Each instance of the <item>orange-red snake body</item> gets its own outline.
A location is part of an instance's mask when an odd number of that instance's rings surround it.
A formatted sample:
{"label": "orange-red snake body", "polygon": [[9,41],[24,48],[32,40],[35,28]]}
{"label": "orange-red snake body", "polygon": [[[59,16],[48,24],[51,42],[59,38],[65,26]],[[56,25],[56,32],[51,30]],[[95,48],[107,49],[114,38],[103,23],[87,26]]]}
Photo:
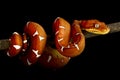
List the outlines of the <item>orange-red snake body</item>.
{"label": "orange-red snake body", "polygon": [[85,37],[82,31],[83,30],[87,30],[85,31],[90,32],[96,34],[102,34],[100,35],[107,34],[110,30],[110,29],[105,23],[95,19],[87,20],[74,20],[72,24],[71,24],[66,20],[64,18],[58,17],[54,20],[53,25],[53,26],[54,42],[55,48],[53,48],[48,44],[46,44],[48,40],[47,38],[47,34],[44,28],[39,24],[35,22],[30,21],[25,25],[23,35],[21,35],[17,32],[14,32],[12,36],[10,38],[10,45],[7,52],[7,55],[11,57],[18,55],[20,53],[24,53],[20,55],[20,59],[27,65],[31,65],[36,63],[37,62],[38,62],[45,67],[50,68],[60,68],[66,65],[72,57],[75,57],[79,55],[84,51],[85,45]]}

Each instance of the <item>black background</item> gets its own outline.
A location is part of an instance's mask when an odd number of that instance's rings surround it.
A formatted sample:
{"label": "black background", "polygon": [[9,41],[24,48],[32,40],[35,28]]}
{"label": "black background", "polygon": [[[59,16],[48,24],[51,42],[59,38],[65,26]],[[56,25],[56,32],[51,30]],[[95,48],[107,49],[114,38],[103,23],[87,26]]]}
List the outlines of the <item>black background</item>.
{"label": "black background", "polygon": [[[109,34],[102,36],[86,39],[86,46],[84,51],[81,55],[74,58],[70,60],[70,62],[64,67],[60,69],[56,70],[52,70],[42,67],[38,64],[34,65],[29,67],[22,64],[22,63],[18,58],[18,57],[9,58],[4,50],[0,51],[0,74],[1,78],[7,78],[8,75],[9,77],[9,79],[27,79],[32,80],[41,79],[43,80],[48,79],[52,80],[53,79],[57,80],[58,78],[61,79],[69,79],[74,78],[74,80],[78,78],[78,79],[85,78],[91,78],[96,79],[97,76],[98,80],[100,78],[106,78],[117,77],[119,72],[119,65],[120,57],[119,59],[120,47],[120,32],[116,32],[118,33]],[[87,19],[97,19],[103,21],[107,24],[111,23],[118,22],[120,21],[120,16],[110,16],[106,15],[102,16],[102,15],[97,16],[93,15],[92,16],[88,15],[62,15],[44,16],[41,14],[37,15],[4,15],[4,18],[1,14],[1,20],[0,25],[1,23],[0,35],[0,39],[8,39],[11,35],[12,33],[16,31],[22,34],[23,30],[24,27],[27,21],[33,21],[37,22],[43,26],[47,33],[47,34],[51,34],[52,28],[52,24],[55,18],[59,16],[60,17],[62,17],[67,20],[68,20],[71,24],[74,19],[80,19],[78,20]],[[6,76],[7,77],[2,77],[2,76]]]}

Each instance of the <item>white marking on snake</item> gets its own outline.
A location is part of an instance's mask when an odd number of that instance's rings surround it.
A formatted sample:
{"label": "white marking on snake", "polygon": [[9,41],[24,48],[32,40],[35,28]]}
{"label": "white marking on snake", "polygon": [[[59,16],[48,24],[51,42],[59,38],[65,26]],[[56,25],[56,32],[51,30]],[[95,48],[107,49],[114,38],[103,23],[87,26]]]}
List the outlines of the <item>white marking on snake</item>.
{"label": "white marking on snake", "polygon": [[27,40],[24,40],[23,43],[27,43]]}
{"label": "white marking on snake", "polygon": [[65,27],[63,26],[59,26],[59,28],[61,28],[65,29]]}
{"label": "white marking on snake", "polygon": [[62,45],[61,50],[63,53],[64,46],[63,47]]}
{"label": "white marking on snake", "polygon": [[21,50],[24,52],[27,50],[23,49]]}
{"label": "white marking on snake", "polygon": [[67,58],[70,60],[71,58],[72,57]]}
{"label": "white marking on snake", "polygon": [[38,31],[35,31],[33,35],[33,37],[37,35],[38,35]]}
{"label": "white marking on snake", "polygon": [[74,43],[74,44],[77,49],[78,51],[79,49],[78,45]]}
{"label": "white marking on snake", "polygon": [[29,20],[26,24],[27,28],[30,22]]}
{"label": "white marking on snake", "polygon": [[7,55],[10,56],[9,52],[7,52]]}
{"label": "white marking on snake", "polygon": [[56,31],[55,35],[57,35],[59,32],[60,31]]}
{"label": "white marking on snake", "polygon": [[49,63],[52,58],[52,56],[48,56],[48,58],[47,62]]}
{"label": "white marking on snake", "polygon": [[57,17],[54,22],[54,24],[57,20],[58,19],[61,17]]}
{"label": "white marking on snake", "polygon": [[27,61],[28,65],[29,65],[33,64],[27,59]]}
{"label": "white marking on snake", "polygon": [[70,45],[69,45],[65,48],[70,48]]}
{"label": "white marking on snake", "polygon": [[62,38],[57,41],[59,42],[63,40],[64,39]]}
{"label": "white marking on snake", "polygon": [[11,39],[8,40],[11,41]]}
{"label": "white marking on snake", "polygon": [[46,38],[43,38],[45,37],[40,36],[39,37],[40,41],[41,41]]}
{"label": "white marking on snake", "polygon": [[20,35],[16,32],[12,33],[18,35]]}
{"label": "white marking on snake", "polygon": [[32,50],[35,54],[37,58],[41,56],[42,55],[38,54],[38,50],[36,50],[32,49]]}
{"label": "white marking on snake", "polygon": [[77,33],[74,35],[79,35],[81,33]]}
{"label": "white marking on snake", "polygon": [[20,49],[22,47],[19,45],[14,45],[12,46],[16,49]]}

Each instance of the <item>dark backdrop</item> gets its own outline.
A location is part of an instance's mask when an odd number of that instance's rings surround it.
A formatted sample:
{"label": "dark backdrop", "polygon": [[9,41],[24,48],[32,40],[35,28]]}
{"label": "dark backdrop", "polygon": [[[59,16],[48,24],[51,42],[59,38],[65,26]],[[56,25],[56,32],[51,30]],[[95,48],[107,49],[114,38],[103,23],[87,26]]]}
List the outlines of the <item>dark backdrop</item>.
{"label": "dark backdrop", "polygon": [[[32,80],[41,79],[43,80],[48,79],[52,80],[53,79],[57,80],[58,78],[61,79],[66,79],[75,78],[73,79],[77,78],[81,79],[82,78],[93,78],[97,79],[94,77],[100,78],[104,78],[113,77],[113,75],[115,75],[114,77],[117,77],[119,72],[119,65],[120,57],[119,59],[120,47],[120,32],[115,33],[102,36],[96,37],[88,39],[86,39],[86,47],[83,53],[75,58],[71,59],[69,63],[64,67],[60,69],[56,70],[50,70],[42,67],[38,64],[28,67],[24,66],[21,62],[17,57],[11,58],[9,58],[4,50],[0,51],[0,76],[6,76],[5,78],[9,75],[9,79],[13,80],[14,79],[28,79]],[[35,21],[39,23],[43,26],[47,33],[47,34],[51,34],[52,26],[52,22],[53,22],[55,18],[59,16],[64,18],[70,22],[70,23],[75,19],[80,19],[78,20],[87,19],[97,19],[103,21],[107,24],[111,23],[118,22],[120,21],[120,16],[106,16],[108,15],[100,16],[89,16],[77,15],[79,16],[73,15],[62,15],[48,16],[36,15],[38,16],[30,15],[23,16],[17,15],[5,15],[4,17],[0,18],[1,20],[0,25],[1,23],[0,32],[0,39],[8,39],[14,31],[21,33],[23,32],[24,25],[25,25],[27,21]]]}

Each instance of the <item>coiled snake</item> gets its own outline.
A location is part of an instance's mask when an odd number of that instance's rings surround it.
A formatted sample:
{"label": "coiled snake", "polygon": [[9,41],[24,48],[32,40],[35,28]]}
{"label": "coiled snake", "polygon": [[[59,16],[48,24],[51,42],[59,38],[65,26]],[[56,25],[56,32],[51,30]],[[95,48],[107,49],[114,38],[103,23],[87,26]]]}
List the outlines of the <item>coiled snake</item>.
{"label": "coiled snake", "polygon": [[[47,43],[48,40],[46,32],[44,28],[39,24],[35,22],[31,21],[27,22],[26,26],[25,24],[23,35],[21,35],[17,32],[14,32],[12,36],[9,38],[10,42],[10,45],[7,51],[7,55],[11,57],[15,56],[19,54],[20,54],[20,60],[21,59],[26,65],[31,65],[36,63],[37,62],[44,66],[44,67],[51,68],[60,68],[66,65],[72,57],[75,57],[79,55],[84,51],[85,45],[85,37],[82,31],[84,30],[95,34],[99,34],[103,35],[109,33],[110,29],[105,23],[95,19],[87,20],[74,20],[72,24],[71,24],[66,20],[64,18],[58,17],[54,20],[53,25],[53,32],[54,36],[52,38],[54,37],[53,41],[55,46],[55,48],[53,48],[48,44]],[[21,54],[19,53],[23,53]]]}

